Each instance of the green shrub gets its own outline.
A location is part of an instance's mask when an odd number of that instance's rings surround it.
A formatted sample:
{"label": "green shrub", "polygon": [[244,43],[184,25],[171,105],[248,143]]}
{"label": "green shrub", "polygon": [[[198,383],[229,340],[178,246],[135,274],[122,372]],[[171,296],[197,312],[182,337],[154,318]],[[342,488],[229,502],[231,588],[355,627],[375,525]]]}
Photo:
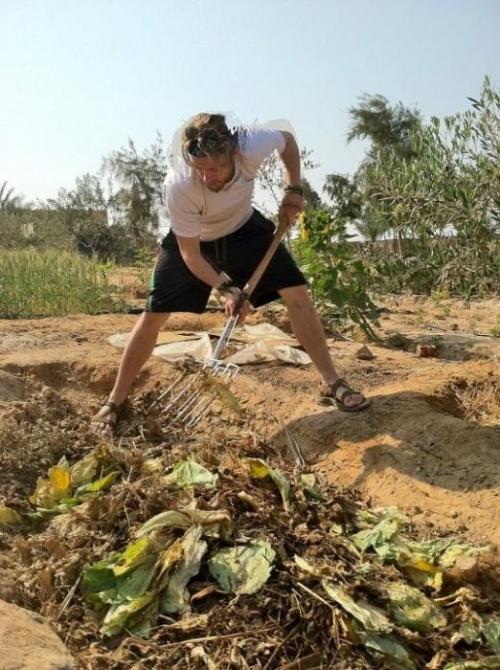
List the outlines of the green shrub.
{"label": "green shrub", "polygon": [[0,251],[0,318],[26,318],[55,316],[76,313],[95,314],[101,312],[123,310],[123,304],[120,296],[115,294],[109,280],[111,266],[102,264],[92,259],[85,259],[76,253],[53,250],[18,250]]}

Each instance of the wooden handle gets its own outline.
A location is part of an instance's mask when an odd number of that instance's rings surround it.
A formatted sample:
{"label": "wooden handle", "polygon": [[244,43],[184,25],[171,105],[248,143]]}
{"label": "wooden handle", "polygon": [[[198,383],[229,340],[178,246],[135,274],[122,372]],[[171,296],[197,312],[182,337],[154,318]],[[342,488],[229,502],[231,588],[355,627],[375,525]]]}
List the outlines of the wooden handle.
{"label": "wooden handle", "polygon": [[281,219],[274,235],[273,239],[269,247],[248,281],[243,288],[243,292],[247,298],[252,294],[260,280],[283,237],[288,227],[288,223],[285,219]]}

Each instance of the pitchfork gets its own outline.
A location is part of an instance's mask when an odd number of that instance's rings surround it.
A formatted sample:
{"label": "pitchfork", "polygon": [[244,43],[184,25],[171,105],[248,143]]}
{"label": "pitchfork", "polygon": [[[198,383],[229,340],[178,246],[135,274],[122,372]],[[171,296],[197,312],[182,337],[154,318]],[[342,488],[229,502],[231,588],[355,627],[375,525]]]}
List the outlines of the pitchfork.
{"label": "pitchfork", "polygon": [[[229,340],[239,320],[239,308],[252,294],[260,280],[283,237],[288,225],[287,219],[281,219],[269,247],[248,281],[244,286],[234,313],[227,321],[217,343],[212,357],[197,362],[198,370],[193,370],[193,366],[188,365],[165,391],[161,393],[154,404],[167,396],[168,401],[161,414],[173,414],[173,420],[181,423],[187,427],[192,427],[207,414],[220,389],[220,382],[228,382],[238,374],[240,366],[230,363],[225,363],[219,359],[221,354]],[[190,371],[195,371],[194,376],[179,388],[182,381]]]}

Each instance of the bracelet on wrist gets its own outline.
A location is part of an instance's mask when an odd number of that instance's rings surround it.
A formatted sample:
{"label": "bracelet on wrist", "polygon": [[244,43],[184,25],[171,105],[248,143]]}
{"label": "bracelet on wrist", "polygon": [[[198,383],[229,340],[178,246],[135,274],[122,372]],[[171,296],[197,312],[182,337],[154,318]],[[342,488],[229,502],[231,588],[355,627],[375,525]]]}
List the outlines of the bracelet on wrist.
{"label": "bracelet on wrist", "polygon": [[300,185],[287,185],[284,189],[285,193],[293,193],[299,195],[303,198],[304,192],[304,188]]}
{"label": "bracelet on wrist", "polygon": [[232,279],[228,279],[224,281],[221,284],[215,288],[220,292],[224,294],[231,293],[233,289],[238,289],[238,287],[234,282]]}

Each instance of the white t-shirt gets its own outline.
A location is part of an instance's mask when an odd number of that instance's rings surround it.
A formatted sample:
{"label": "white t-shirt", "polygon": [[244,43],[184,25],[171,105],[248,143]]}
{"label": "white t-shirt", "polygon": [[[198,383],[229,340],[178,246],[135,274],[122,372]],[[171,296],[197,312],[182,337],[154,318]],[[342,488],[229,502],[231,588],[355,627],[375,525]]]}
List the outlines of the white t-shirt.
{"label": "white t-shirt", "polygon": [[192,168],[186,165],[179,171],[173,171],[167,175],[165,182],[165,203],[173,232],[179,236],[192,237],[200,236],[201,240],[205,241],[217,239],[233,232],[246,223],[252,214],[252,197],[255,177],[263,161],[275,150],[282,154],[286,143],[283,135],[280,131],[261,127],[246,127],[239,131],[239,153],[235,155],[235,173],[231,181],[218,192],[210,191]]}

